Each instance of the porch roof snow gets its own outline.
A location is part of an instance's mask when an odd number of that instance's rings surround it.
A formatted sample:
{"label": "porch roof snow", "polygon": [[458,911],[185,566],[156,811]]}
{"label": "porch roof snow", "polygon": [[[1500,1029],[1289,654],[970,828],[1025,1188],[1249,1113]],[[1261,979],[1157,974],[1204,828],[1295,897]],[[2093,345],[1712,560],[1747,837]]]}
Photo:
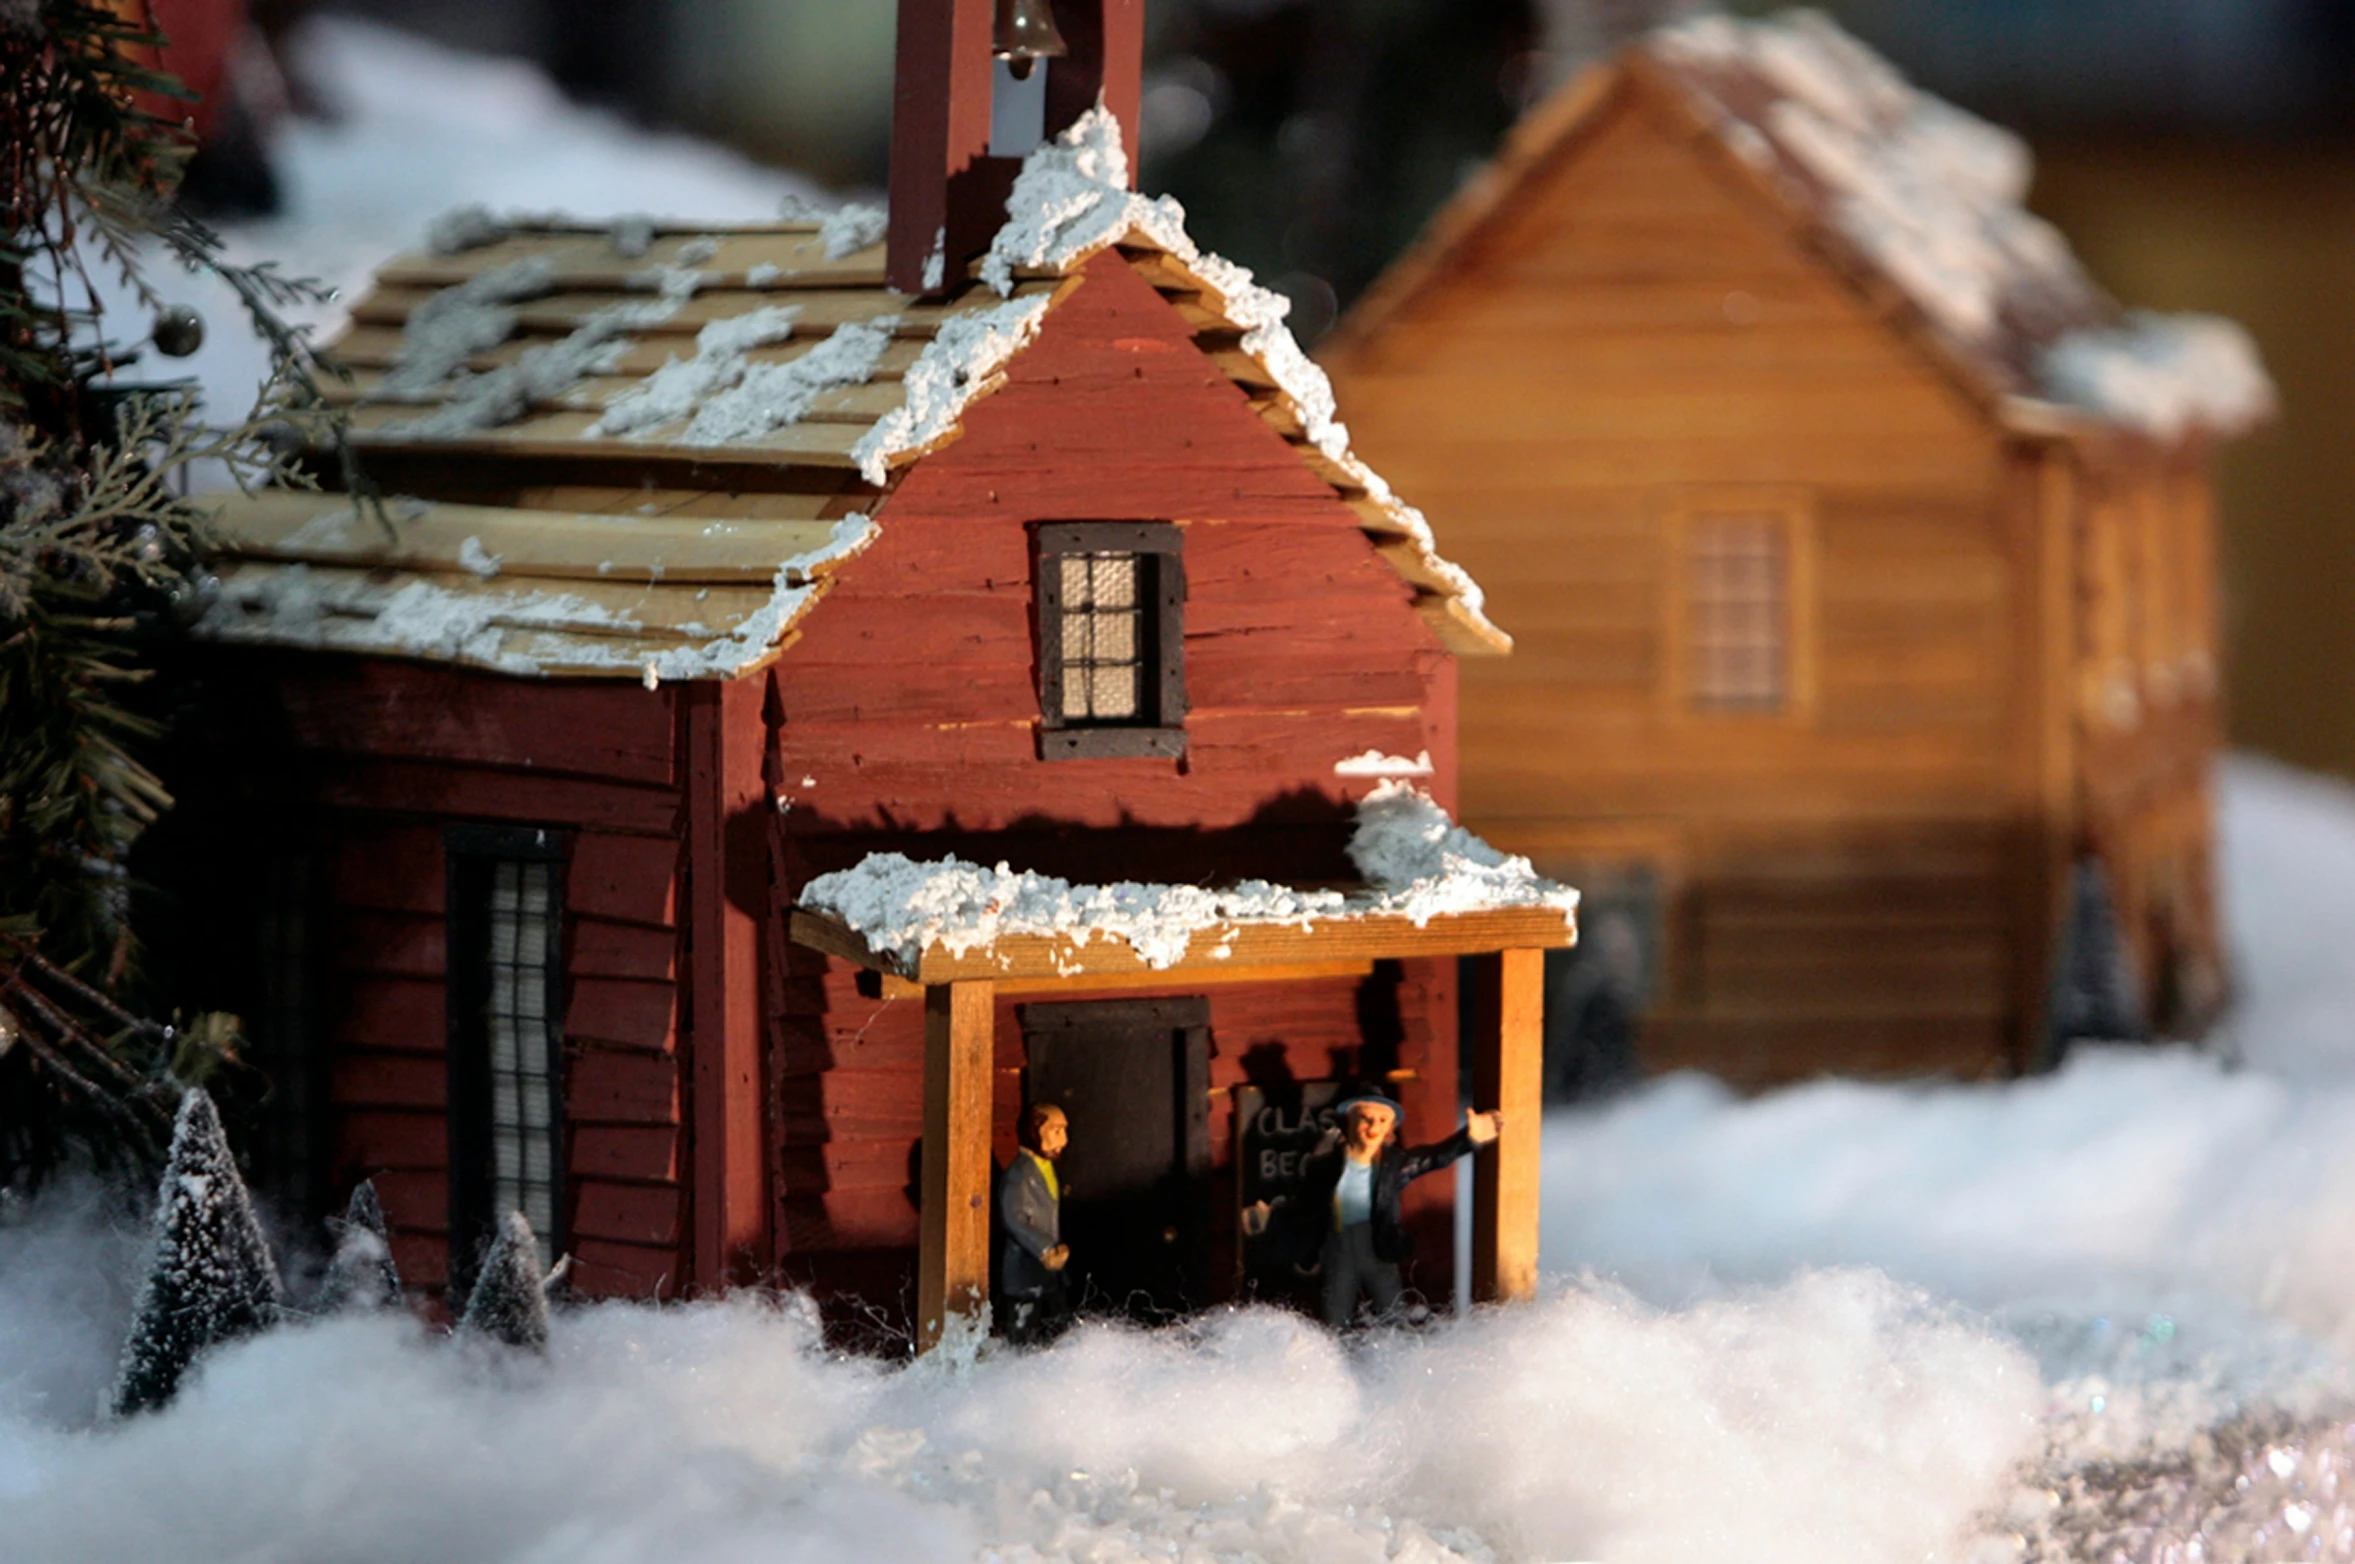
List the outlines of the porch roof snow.
{"label": "porch roof snow", "polygon": [[1579,893],[1537,875],[1526,858],[1505,854],[1458,825],[1420,789],[1391,780],[1361,799],[1349,852],[1366,883],[1350,890],[1297,888],[1254,879],[1225,888],[1127,882],[1092,885],[954,858],[918,861],[897,853],[873,853],[852,868],[816,878],[803,891],[791,930],[796,941],[917,982],[1116,973],[1177,974],[1189,969],[1324,959],[1451,954],[1571,944]]}

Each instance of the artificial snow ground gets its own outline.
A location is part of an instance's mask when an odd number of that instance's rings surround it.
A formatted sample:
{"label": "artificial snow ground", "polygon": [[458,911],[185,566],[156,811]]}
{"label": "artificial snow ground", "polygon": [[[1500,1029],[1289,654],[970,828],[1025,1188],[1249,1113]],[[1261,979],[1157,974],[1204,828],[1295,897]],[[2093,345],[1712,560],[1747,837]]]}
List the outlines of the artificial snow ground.
{"label": "artificial snow ground", "polygon": [[[680,1307],[600,1306],[560,1316],[546,1363],[485,1358],[404,1320],[350,1319],[285,1329],[218,1354],[170,1411],[112,1427],[96,1422],[135,1281],[140,1239],[72,1189],[0,1226],[0,1560],[880,1560],[1608,1560],[1818,1564],[2017,1558],[2075,1469],[2112,1453],[2218,1463],[2227,1500],[2236,1473],[2208,1431],[2290,1419],[2305,1430],[2355,1401],[2355,993],[2343,948],[2355,925],[2355,791],[2239,761],[2223,788],[2226,880],[2246,996],[2229,1034],[2240,1065],[2187,1049],[2087,1052],[2052,1077],[1995,1086],[1809,1085],[1747,1102],[1682,1076],[1546,1125],[1546,1286],[1539,1302],[1344,1345],[1298,1317],[1248,1310],[1157,1333],[1087,1327],[1045,1353],[907,1368],[829,1354],[793,1300]],[[2208,1557],[2338,1557],[2276,1523],[2277,1542]],[[2328,1456],[2289,1443],[2262,1452],[2295,1484]]]}

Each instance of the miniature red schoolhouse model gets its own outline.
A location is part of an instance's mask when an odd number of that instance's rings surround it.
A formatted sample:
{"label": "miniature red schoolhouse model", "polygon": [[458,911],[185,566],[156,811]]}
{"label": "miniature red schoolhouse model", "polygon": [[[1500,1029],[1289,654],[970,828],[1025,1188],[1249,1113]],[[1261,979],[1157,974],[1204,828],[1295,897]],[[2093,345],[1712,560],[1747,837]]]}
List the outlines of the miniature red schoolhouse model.
{"label": "miniature red schoolhouse model", "polygon": [[[1534,1284],[1540,952],[1570,939],[1572,897],[1452,827],[1454,658],[1508,647],[1417,515],[1354,458],[1273,297],[1186,239],[1177,209],[1130,192],[1137,7],[1057,4],[1069,53],[993,90],[1044,95],[990,156],[989,0],[908,0],[891,226],[860,210],[754,230],[518,227],[463,213],[381,272],[336,354],[355,371],[353,422],[381,510],[334,495],[269,493],[225,504],[209,608],[219,746],[200,808],[247,871],[253,918],[223,919],[222,954],[289,1100],[304,1096],[317,1196],[374,1173],[407,1276],[445,1281],[502,1208],[523,1208],[594,1294],[650,1296],[771,1278],[943,1324],[986,1286],[988,1181],[1027,1099],[1066,1106],[1072,1261],[1095,1298],[1151,1312],[1236,1296],[1251,1270],[1237,1227],[1238,1169],[1289,1165],[1257,1137],[1289,1135],[1345,1082],[1386,1083],[1423,1139],[1457,1123],[1457,957],[1472,956],[1478,1105],[1506,1109],[1503,1140],[1479,1159],[1476,1287],[1506,1297]],[[1427,1295],[1448,1289],[1450,1199],[1432,1180],[1411,1197]],[[971,178],[993,186],[1001,218],[961,228]]]}
{"label": "miniature red schoolhouse model", "polygon": [[[1558,964],[1551,1039],[1565,1076],[1623,1062],[1631,1009],[1643,1068],[1704,1067],[1754,1086],[1821,1071],[1980,1074],[2034,1068],[2070,1033],[2118,1036],[2136,1007],[2173,1036],[2201,1027],[2226,987],[2211,877],[2209,771],[2219,736],[2211,460],[2221,442],[2267,414],[2272,396],[2245,336],[2227,322],[2125,312],[2084,275],[2059,235],[2020,206],[2030,162],[2012,136],[1922,92],[1819,14],[1760,21],[1708,16],[1661,31],[1545,102],[1319,348],[1360,448],[1429,509],[1521,640],[1511,664],[1466,667],[1462,699],[1463,812],[1472,828],[1590,892],[1582,955]],[[2141,999],[2072,1015],[2085,970]],[[2102,955],[2130,951],[2130,979]]]}

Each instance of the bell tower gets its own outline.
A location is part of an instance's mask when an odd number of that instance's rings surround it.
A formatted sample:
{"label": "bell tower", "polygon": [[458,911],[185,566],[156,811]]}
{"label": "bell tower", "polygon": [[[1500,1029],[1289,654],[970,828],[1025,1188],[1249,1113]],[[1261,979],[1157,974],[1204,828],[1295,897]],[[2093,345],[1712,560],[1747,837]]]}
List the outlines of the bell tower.
{"label": "bell tower", "polygon": [[1024,154],[1040,141],[1060,134],[1101,100],[1120,125],[1133,183],[1137,161],[1144,0],[899,0],[885,274],[890,287],[910,295],[937,292],[963,276],[967,263],[985,248],[1004,219],[1004,204]]}

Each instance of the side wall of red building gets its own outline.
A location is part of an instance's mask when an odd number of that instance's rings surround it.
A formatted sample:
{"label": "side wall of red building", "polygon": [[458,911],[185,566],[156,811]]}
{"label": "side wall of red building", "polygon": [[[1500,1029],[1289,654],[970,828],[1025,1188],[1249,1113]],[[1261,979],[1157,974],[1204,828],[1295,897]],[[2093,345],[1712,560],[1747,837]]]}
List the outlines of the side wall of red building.
{"label": "side wall of red building", "polygon": [[625,683],[553,683],[373,657],[223,653],[232,665],[216,683],[247,701],[232,763],[269,773],[248,789],[237,831],[262,851],[300,848],[308,875],[304,1042],[326,1061],[327,1122],[317,1194],[335,1201],[362,1177],[374,1177],[394,1232],[395,1257],[411,1285],[436,1288],[448,1278],[450,1220],[445,827],[462,824],[552,827],[566,840],[564,948],[565,1244],[575,1254],[574,1282],[593,1294],[650,1296],[679,1282],[685,1217],[680,1066],[680,727],[674,694]]}

